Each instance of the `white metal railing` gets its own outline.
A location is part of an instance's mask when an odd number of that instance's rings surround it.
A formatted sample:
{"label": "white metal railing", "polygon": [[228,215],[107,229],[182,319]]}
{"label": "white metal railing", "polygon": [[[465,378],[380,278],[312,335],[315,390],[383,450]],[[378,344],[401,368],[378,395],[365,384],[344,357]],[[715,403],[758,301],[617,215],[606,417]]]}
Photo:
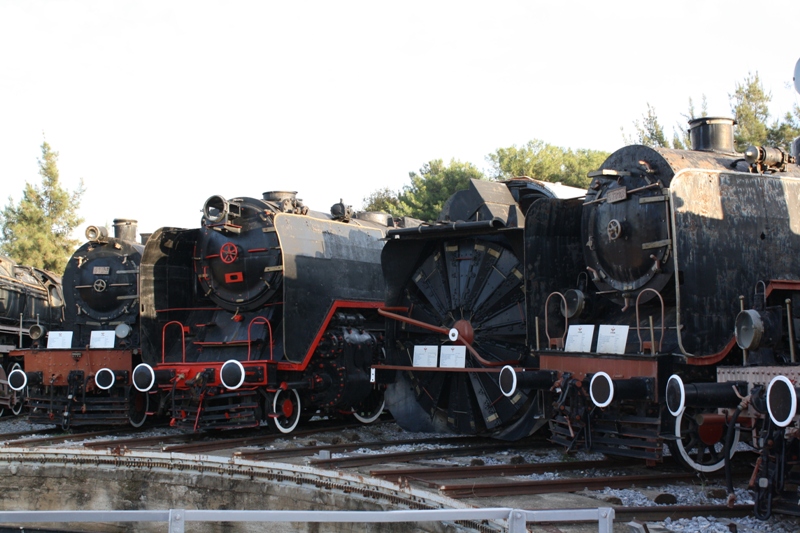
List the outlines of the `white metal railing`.
{"label": "white metal railing", "polygon": [[272,510],[254,511],[219,510],[185,510],[181,509],[128,511],[0,511],[0,523],[75,523],[98,522],[164,522],[169,524],[168,533],[184,533],[186,522],[275,522],[354,523],[427,522],[477,520],[507,520],[507,532],[512,533],[525,533],[527,522],[598,522],[598,533],[613,533],[614,508],[542,510],[524,510],[508,508],[484,508],[480,509],[448,509],[380,511],[305,511],[301,510],[285,511]]}

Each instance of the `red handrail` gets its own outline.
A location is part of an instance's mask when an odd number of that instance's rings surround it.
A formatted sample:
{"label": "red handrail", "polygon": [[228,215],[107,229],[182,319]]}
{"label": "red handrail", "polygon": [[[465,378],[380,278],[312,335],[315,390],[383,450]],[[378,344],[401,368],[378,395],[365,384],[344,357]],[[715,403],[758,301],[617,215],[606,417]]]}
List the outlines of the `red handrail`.
{"label": "red handrail", "polygon": [[185,363],[185,331],[184,327],[182,323],[178,321],[170,321],[163,326],[162,333],[162,363],[165,363],[165,340],[166,336],[165,334],[167,327],[174,324],[180,326],[181,336],[182,359],[182,363]]}
{"label": "red handrail", "polygon": [[247,361],[251,361],[251,327],[256,323],[264,323],[268,326],[269,336],[270,357],[270,361],[274,361],[272,332],[271,325],[268,319],[261,316],[257,316],[251,320],[248,326],[248,335],[247,339],[248,343],[248,352]]}

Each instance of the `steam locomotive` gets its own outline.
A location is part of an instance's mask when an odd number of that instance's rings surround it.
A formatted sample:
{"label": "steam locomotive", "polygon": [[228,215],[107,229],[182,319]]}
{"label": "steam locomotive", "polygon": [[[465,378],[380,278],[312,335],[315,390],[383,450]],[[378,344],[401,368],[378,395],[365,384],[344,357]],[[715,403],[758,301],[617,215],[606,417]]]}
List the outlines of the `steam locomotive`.
{"label": "steam locomotive", "polygon": [[[757,494],[761,517],[789,480],[797,453],[796,358],[800,307],[800,169],[791,155],[777,148],[751,147],[739,154],[733,147],[733,119],[707,117],[690,122],[691,151],[629,146],[614,152],[591,177],[592,182],[582,199],[539,198],[526,209],[514,199],[494,202],[520,214],[516,233],[501,222],[481,234],[459,233],[410,239],[400,231],[392,231],[382,259],[387,280],[387,304],[402,309],[389,315],[386,357],[402,371],[386,398],[400,423],[517,439],[547,423],[552,440],[570,450],[587,449],[656,462],[662,460],[665,443],[679,460],[702,473],[725,468],[741,439],[760,451]],[[414,366],[412,356],[429,352],[439,356]],[[449,368],[455,350],[466,356],[455,369]],[[476,197],[464,214],[486,209]],[[392,254],[394,242],[406,240],[405,253]]]}
{"label": "steam locomotive", "polygon": [[26,347],[46,333],[47,329],[58,325],[63,321],[64,304],[60,277],[47,271],[33,267],[20,265],[8,257],[0,255],[0,416],[8,407],[15,416],[20,413],[23,405],[22,396],[8,386],[7,375],[12,371],[20,367],[20,360],[10,355],[13,350]]}
{"label": "steam locomotive", "polygon": [[412,431],[433,431],[491,435],[505,439],[516,439],[529,435],[545,423],[542,395],[522,393],[509,397],[503,396],[496,375],[504,365],[538,366],[537,357],[527,345],[524,274],[535,257],[525,257],[525,226],[529,222],[525,212],[540,201],[557,198],[569,203],[584,195],[584,190],[525,178],[503,182],[472,181],[468,190],[458,192],[446,202],[436,224],[412,229],[391,229],[381,260],[387,288],[386,308],[380,312],[387,318],[386,364],[375,368],[395,374],[395,380],[386,393],[387,407],[401,426]]}
{"label": "steam locomotive", "polygon": [[114,219],[114,236],[110,237],[105,227],[89,226],[85,233],[87,240],[70,258],[64,273],[65,320],[59,329],[37,337],[32,347],[10,354],[24,359],[24,370],[18,368],[11,372],[8,379],[10,387],[18,392],[27,390],[26,403],[31,423],[57,424],[65,428],[92,425],[124,425],[141,426],[147,418],[150,397],[131,386],[132,367],[141,360],[139,329],[139,274],[143,245],[136,242],[136,220]]}
{"label": "steam locomotive", "polygon": [[[528,312],[532,338],[538,333],[537,319],[547,343],[538,346],[539,368],[558,370],[556,382],[550,386],[557,393],[550,425],[554,440],[570,447],[585,446],[598,451],[658,461],[665,441],[679,459],[698,471],[713,471],[725,466],[724,437],[733,408],[790,360],[788,343],[780,347],[780,329],[761,343],[744,344],[744,318],[771,302],[793,297],[800,275],[800,261],[792,252],[800,243],[793,220],[800,211],[800,171],[791,156],[778,149],[752,147],[740,155],[733,148],[733,120],[704,117],[690,122],[691,151],[626,147],[612,154],[595,173],[580,212],[580,232],[575,231],[565,248],[581,251],[582,257],[571,271],[555,272],[546,265],[534,270],[539,280],[530,284]],[[546,222],[529,230],[530,247],[553,245]],[[739,422],[751,429],[765,415],[751,402]],[[688,396],[683,382],[708,393]],[[511,394],[515,372],[503,374]]]}
{"label": "steam locomotive", "polygon": [[383,376],[371,373],[371,365],[382,360],[383,322],[377,311],[383,302],[383,282],[380,270],[380,255],[386,231],[395,225],[391,216],[379,213],[355,213],[340,201],[328,214],[309,210],[293,192],[265,192],[262,198],[212,196],[205,202],[200,229],[161,228],[152,235],[144,252],[141,278],[143,363],[134,370],[134,385],[140,392],[159,390],[173,425],[199,430],[254,427],[266,422],[284,434],[293,431],[301,420],[317,414],[351,415],[365,424],[377,419],[383,410]]}

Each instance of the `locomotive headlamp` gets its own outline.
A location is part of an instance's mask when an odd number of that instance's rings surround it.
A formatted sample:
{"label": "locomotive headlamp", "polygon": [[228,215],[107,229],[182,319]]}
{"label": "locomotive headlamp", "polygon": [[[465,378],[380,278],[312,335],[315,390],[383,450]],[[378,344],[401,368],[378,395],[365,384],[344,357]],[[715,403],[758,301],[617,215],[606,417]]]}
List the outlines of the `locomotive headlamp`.
{"label": "locomotive headlamp", "polygon": [[124,339],[130,336],[132,332],[132,328],[127,324],[118,324],[115,329],[115,336],[120,339]]}
{"label": "locomotive headlamp", "polygon": [[785,376],[775,376],[770,382],[767,389],[767,407],[770,418],[778,427],[785,427],[789,425],[797,414],[798,398],[798,391],[794,384]]}
{"label": "locomotive headlamp", "polygon": [[764,324],[760,314],[756,311],[751,309],[742,311],[737,315],[735,323],[735,336],[738,346],[743,349],[750,350],[754,350],[759,347],[764,331]]}
{"label": "locomotive headlamp", "polygon": [[565,292],[566,308],[563,300],[561,304],[561,311],[562,315],[569,319],[580,316],[585,308],[586,300],[584,293],[577,289],[571,289]]}
{"label": "locomotive headlamp", "polygon": [[100,226],[93,226],[88,226],[85,232],[85,235],[88,241],[95,242],[108,242],[108,231],[106,227]]}
{"label": "locomotive headlamp", "polygon": [[27,386],[28,382],[27,376],[25,372],[18,368],[10,373],[8,377],[8,383],[10,387],[14,390],[18,392],[22,390]]}
{"label": "locomotive headlamp", "polygon": [[243,366],[238,360],[227,360],[222,366],[220,373],[220,380],[225,388],[232,390],[238,389],[244,383],[245,375],[245,371]]}
{"label": "locomotive headlamp", "polygon": [[213,223],[217,223],[225,221],[229,212],[229,203],[223,196],[215,195],[207,199],[203,208],[203,213],[206,219]]}
{"label": "locomotive headlamp", "polygon": [[29,335],[32,340],[38,340],[44,337],[47,332],[47,328],[38,324],[34,324],[29,329]]}
{"label": "locomotive headlamp", "polygon": [[108,390],[112,388],[115,383],[116,377],[113,371],[108,368],[103,367],[95,375],[94,379],[96,384],[100,389],[104,390]]}
{"label": "locomotive headlamp", "polygon": [[136,389],[141,392],[148,392],[155,384],[156,380],[154,371],[152,367],[144,362],[135,367],[133,374],[133,384]]}

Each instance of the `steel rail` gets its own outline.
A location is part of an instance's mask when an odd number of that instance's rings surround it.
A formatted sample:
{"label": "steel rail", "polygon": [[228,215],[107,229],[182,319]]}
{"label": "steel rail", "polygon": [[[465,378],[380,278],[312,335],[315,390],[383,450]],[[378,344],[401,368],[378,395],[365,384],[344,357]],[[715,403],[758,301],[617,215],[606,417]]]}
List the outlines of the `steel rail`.
{"label": "steel rail", "polygon": [[637,475],[587,478],[568,478],[537,480],[514,480],[490,483],[478,483],[443,485],[438,488],[441,493],[453,498],[487,497],[500,496],[524,495],[565,492],[575,492],[583,490],[601,490],[605,488],[629,488],[635,486],[641,487],[658,483],[682,481],[690,481],[696,479],[696,473],[662,473],[657,476],[651,475]]}
{"label": "steel rail", "polygon": [[499,444],[472,446],[452,448],[444,448],[433,450],[421,450],[409,452],[403,452],[380,454],[366,454],[348,457],[325,459],[311,459],[309,463],[316,466],[324,466],[346,468],[372,465],[378,463],[405,462],[423,458],[434,458],[450,456],[461,456],[481,452],[504,450],[515,448],[528,448],[531,444],[523,443],[503,443]]}
{"label": "steel rail", "polygon": [[234,455],[249,459],[260,459],[306,455],[318,452],[325,451],[347,452],[362,448],[376,449],[400,445],[423,444],[463,444],[471,442],[485,442],[486,439],[475,437],[447,437],[445,438],[413,439],[407,439],[392,441],[375,441],[307,446],[270,450],[247,450],[234,452]]}
{"label": "steel rail", "polygon": [[386,479],[408,478],[412,480],[433,480],[452,479],[475,478],[491,476],[515,476],[549,472],[556,472],[587,469],[592,468],[613,468],[637,466],[645,466],[644,462],[635,465],[625,461],[591,460],[589,461],[557,462],[517,464],[470,466],[459,465],[439,467],[426,467],[370,470],[370,476]]}

